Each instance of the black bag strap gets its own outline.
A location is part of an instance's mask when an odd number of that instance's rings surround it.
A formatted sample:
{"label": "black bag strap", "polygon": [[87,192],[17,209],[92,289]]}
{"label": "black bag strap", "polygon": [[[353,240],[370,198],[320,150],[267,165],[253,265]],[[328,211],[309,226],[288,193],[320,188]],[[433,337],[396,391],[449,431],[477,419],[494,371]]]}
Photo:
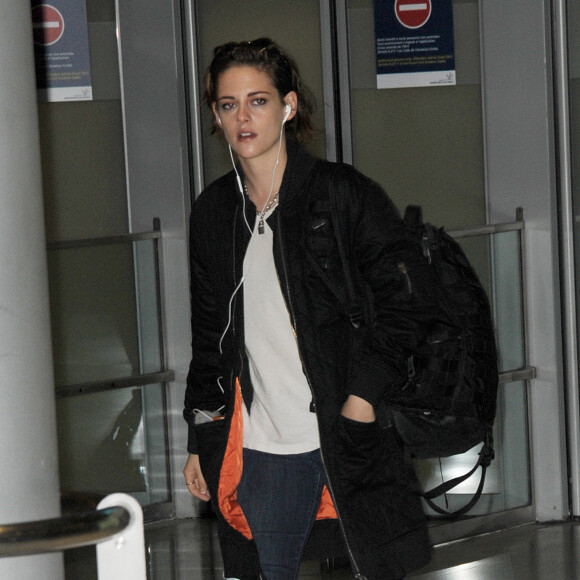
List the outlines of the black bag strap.
{"label": "black bag strap", "polygon": [[[486,441],[479,453],[479,458],[475,465],[470,471],[463,475],[452,479],[426,492],[420,493],[424,497],[427,504],[435,511],[440,514],[448,516],[461,516],[465,514],[477,503],[481,496],[483,491],[487,469],[494,457],[494,452],[492,447]],[[473,475],[480,466],[481,468],[481,476],[478,488],[469,502],[462,507],[454,511],[448,511],[434,503],[432,499],[446,493]]]}
{"label": "black bag strap", "polygon": [[414,227],[419,227],[422,223],[422,210],[421,206],[413,205],[407,205],[404,215],[404,220],[409,226]]}

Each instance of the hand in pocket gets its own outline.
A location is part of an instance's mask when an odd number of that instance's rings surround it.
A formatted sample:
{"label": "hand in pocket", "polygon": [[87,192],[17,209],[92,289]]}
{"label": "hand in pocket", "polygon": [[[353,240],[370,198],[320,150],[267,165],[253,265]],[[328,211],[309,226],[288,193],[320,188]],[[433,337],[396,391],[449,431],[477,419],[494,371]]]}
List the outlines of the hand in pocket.
{"label": "hand in pocket", "polygon": [[338,436],[338,471],[343,482],[352,493],[360,488],[371,488],[385,483],[386,449],[382,436],[382,431],[377,421],[367,423],[353,420],[343,416],[339,416],[337,428]]}

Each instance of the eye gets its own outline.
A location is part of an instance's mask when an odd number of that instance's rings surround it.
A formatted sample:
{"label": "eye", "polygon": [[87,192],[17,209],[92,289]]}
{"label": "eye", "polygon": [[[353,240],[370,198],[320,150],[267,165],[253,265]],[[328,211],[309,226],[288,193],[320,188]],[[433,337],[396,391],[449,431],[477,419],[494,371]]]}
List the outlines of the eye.
{"label": "eye", "polygon": [[236,105],[232,102],[222,102],[220,105],[220,109],[224,111],[227,111],[233,109],[235,106]]}
{"label": "eye", "polygon": [[255,99],[254,99],[253,103],[259,106],[264,105],[267,103],[267,99],[263,97],[259,97]]}

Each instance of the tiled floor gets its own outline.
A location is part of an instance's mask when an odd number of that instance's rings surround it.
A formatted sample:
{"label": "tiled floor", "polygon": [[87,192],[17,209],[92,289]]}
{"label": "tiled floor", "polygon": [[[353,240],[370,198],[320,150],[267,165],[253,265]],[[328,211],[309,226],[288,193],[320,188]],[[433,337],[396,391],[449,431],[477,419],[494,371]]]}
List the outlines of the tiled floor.
{"label": "tiled floor", "polygon": [[[440,546],[434,549],[432,563],[426,568],[408,576],[416,580],[573,580],[580,579],[580,521],[546,525],[530,524]],[[148,558],[149,580],[222,580],[221,560],[212,519],[189,519],[157,523],[146,526],[146,539]],[[94,550],[84,549],[71,551],[66,555],[67,580],[97,580],[94,560]],[[347,568],[332,572],[322,572],[320,562],[305,562],[301,568],[300,580],[341,580],[352,579],[352,575]]]}

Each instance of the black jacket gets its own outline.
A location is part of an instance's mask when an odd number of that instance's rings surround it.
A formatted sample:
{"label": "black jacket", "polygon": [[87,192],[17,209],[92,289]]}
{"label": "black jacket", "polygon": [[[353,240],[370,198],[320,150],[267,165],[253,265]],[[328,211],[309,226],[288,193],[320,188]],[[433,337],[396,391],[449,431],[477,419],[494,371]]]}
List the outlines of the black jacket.
{"label": "black jacket", "polygon": [[[282,289],[295,331],[303,368],[312,392],[312,409],[317,413],[323,459],[338,520],[323,520],[314,527],[313,538],[322,538],[322,549],[330,549],[331,532],[341,530],[347,552],[360,579],[396,579],[428,562],[429,552],[425,520],[419,497],[412,491],[413,469],[405,462],[383,399],[388,390],[402,387],[406,379],[406,354],[416,342],[422,313],[409,286],[408,268],[421,267],[420,248],[407,238],[397,210],[380,187],[348,165],[338,166],[309,157],[295,142],[288,141],[288,160],[279,196],[279,207],[267,220],[274,233],[274,259]],[[218,519],[226,575],[244,579],[259,578],[255,548],[235,500],[235,489],[240,476],[240,400],[250,407],[253,394],[244,347],[243,292],[237,288],[242,277],[243,259],[250,235],[242,213],[252,227],[256,209],[248,199],[243,205],[233,171],[210,185],[193,205],[190,233],[193,351],[185,399],[184,416],[189,424],[188,452],[198,453]],[[365,325],[356,330],[347,317],[344,278],[331,217],[329,182],[332,171],[347,183],[348,198],[343,221],[348,230],[341,233],[352,267],[352,277],[364,308]],[[340,416],[341,405],[351,393],[373,403],[378,417],[376,423],[360,424]],[[210,410],[222,409],[223,419],[195,426],[193,409]]]}

